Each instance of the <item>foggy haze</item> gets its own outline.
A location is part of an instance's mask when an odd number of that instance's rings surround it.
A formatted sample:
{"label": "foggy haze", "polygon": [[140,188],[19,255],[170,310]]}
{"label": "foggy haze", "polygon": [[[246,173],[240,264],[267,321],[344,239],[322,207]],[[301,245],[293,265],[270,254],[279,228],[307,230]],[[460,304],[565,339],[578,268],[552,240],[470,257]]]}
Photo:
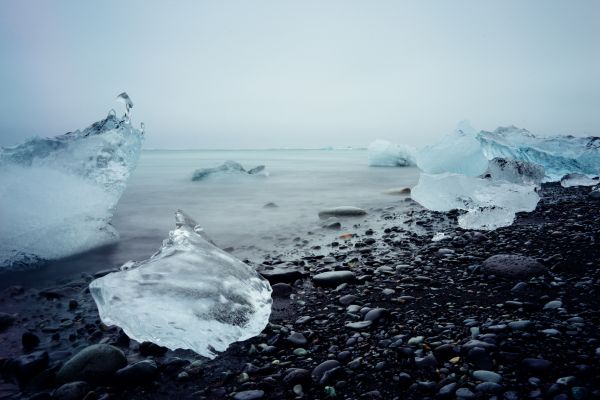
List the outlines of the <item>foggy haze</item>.
{"label": "foggy haze", "polygon": [[112,108],[123,114],[123,106],[113,99],[126,90],[134,101],[133,122],[147,126],[146,148],[253,148],[347,146],[363,147],[376,138],[420,146],[452,130],[458,121],[468,119],[476,129],[492,130],[500,125],[517,125],[538,134],[600,135],[600,2],[592,1],[431,1],[415,2],[385,1],[189,1],[185,2],[109,1],[105,2],[8,0],[0,2],[0,146],[12,145],[34,135],[51,136],[82,128],[103,117]]}

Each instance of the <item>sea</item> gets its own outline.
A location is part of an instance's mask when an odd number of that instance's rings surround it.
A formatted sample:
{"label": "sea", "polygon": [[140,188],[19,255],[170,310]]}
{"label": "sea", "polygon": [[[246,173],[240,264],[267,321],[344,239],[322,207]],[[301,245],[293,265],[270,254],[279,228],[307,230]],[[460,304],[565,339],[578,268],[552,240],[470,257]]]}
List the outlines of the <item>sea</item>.
{"label": "sea", "polygon": [[[131,260],[145,260],[156,252],[175,225],[174,212],[180,208],[203,227],[207,235],[220,247],[243,259],[258,263],[268,258],[329,251],[321,245],[330,242],[344,233],[352,233],[376,226],[382,211],[402,213],[408,204],[406,196],[385,194],[391,189],[415,186],[420,173],[416,167],[369,167],[367,149],[325,149],[315,150],[278,149],[274,150],[146,150],[142,152],[137,168],[130,177],[127,187],[116,208],[112,223],[121,236],[116,243],[63,259],[49,262],[32,270],[0,274],[0,281],[3,287],[16,284],[38,287],[43,287],[80,276],[118,267]],[[323,221],[318,218],[319,210],[339,206],[353,206],[363,208],[369,212],[365,217],[342,219],[342,230],[333,231],[322,227]],[[192,181],[192,175],[196,169],[216,167],[229,160],[240,163],[247,170],[260,165],[265,165],[268,176],[218,173],[199,181]]]}

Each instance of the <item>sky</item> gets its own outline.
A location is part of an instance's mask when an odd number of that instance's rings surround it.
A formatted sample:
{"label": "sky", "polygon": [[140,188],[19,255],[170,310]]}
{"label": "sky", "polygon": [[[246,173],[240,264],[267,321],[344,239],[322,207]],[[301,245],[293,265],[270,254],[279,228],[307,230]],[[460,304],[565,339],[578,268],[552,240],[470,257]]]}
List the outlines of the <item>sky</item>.
{"label": "sky", "polygon": [[508,0],[402,1],[302,0],[126,1],[4,0],[0,2],[0,146],[14,145],[32,136],[52,136],[85,127],[104,117],[112,107],[122,114],[124,105],[115,102],[115,96],[126,90],[133,100],[132,121],[146,123],[146,148],[255,148],[347,146],[363,147],[378,138],[419,146],[438,140],[466,118],[477,129],[492,130],[498,126],[515,125],[539,134],[600,135],[600,1]]}

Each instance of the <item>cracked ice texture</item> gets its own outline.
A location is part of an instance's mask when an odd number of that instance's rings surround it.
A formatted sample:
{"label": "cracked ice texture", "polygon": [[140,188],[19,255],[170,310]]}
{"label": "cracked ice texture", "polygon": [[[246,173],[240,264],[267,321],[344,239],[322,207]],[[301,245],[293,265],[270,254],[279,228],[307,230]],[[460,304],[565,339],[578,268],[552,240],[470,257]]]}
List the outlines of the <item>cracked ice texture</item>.
{"label": "cracked ice texture", "polygon": [[95,280],[90,285],[91,294],[96,302],[101,319],[106,325],[116,325],[122,328],[128,336],[140,342],[147,341],[172,349],[190,349],[203,356],[213,358],[233,342],[245,340],[260,334],[268,322],[271,310],[271,286],[251,267],[210,243],[202,228],[181,211],[176,212],[176,229],[170,232],[159,251],[147,260],[136,263],[126,263],[120,271]]}
{"label": "cracked ice texture", "polygon": [[537,137],[525,129],[510,126],[498,128],[492,132],[482,131],[477,135],[477,140],[481,143],[485,156],[490,159],[497,157],[524,161],[540,165],[545,169],[546,181],[559,181],[565,174],[574,173],[597,176],[600,168],[600,137],[575,137],[570,135],[549,137]]}
{"label": "cracked ice texture", "polygon": [[52,138],[34,138],[14,147],[0,149],[0,263],[0,268],[15,268],[24,267],[46,260],[61,258],[113,242],[118,238],[118,233],[110,224],[114,209],[138,160],[142,148],[143,132],[131,126],[128,118],[118,119],[112,111],[106,118],[81,131],[72,132]]}

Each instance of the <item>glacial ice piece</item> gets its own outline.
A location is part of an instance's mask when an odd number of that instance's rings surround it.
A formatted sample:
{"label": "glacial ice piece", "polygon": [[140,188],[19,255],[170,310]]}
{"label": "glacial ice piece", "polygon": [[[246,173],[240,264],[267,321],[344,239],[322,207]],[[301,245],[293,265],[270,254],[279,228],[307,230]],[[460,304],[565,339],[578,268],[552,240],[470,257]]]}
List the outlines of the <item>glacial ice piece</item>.
{"label": "glacial ice piece", "polygon": [[435,211],[464,210],[468,211],[457,219],[460,227],[467,229],[482,229],[489,230],[512,224],[517,212],[530,212],[534,210],[538,202],[539,198],[534,185],[517,184],[504,181],[497,181],[450,173],[432,175],[422,173],[419,182],[412,190],[412,198],[425,207]]}
{"label": "glacial ice piece", "polygon": [[386,140],[376,139],[368,147],[369,166],[388,167],[401,167],[415,165],[415,149],[409,146],[392,143]]}
{"label": "glacial ice piece", "polygon": [[539,165],[524,161],[516,160],[508,160],[498,157],[489,161],[488,168],[484,176],[495,181],[502,180],[508,182],[520,184],[532,184],[538,186],[542,183],[545,175],[544,168]]}
{"label": "glacial ice piece", "polygon": [[118,119],[112,110],[107,117],[83,130],[72,132],[53,138],[34,138],[14,147],[0,148],[0,268],[18,268],[48,260],[60,258],[113,242],[118,238],[118,233],[110,224],[114,209],[126,186],[126,182],[137,163],[142,147],[143,133],[131,125],[128,119]]}
{"label": "glacial ice piece", "polygon": [[417,152],[416,159],[417,166],[425,173],[434,174],[449,172],[461,174],[469,176],[478,176],[484,173],[488,166],[488,159],[484,156],[480,142],[477,139],[477,133],[467,122],[463,121],[452,134],[446,135],[439,143],[429,146],[427,146]]}
{"label": "glacial ice piece", "polygon": [[218,167],[198,169],[192,175],[192,181],[197,181],[204,180],[212,176],[243,176],[250,175],[267,177],[269,174],[264,165],[260,165],[247,171],[243,167],[242,165],[234,161],[224,161],[224,163]]}
{"label": "glacial ice piece", "polygon": [[583,174],[575,173],[565,175],[560,182],[562,187],[585,186],[593,186],[598,184],[599,182],[598,178],[591,178]]}
{"label": "glacial ice piece", "polygon": [[525,129],[510,126],[498,128],[492,132],[482,131],[477,135],[477,139],[481,143],[485,156],[490,159],[496,157],[526,161],[532,163],[538,164],[544,167],[547,181],[558,181],[565,175],[571,173],[578,173],[588,175],[598,175],[600,166],[600,137],[579,137],[569,136],[537,137]]}
{"label": "glacial ice piece", "polygon": [[214,358],[217,352],[225,351],[231,343],[248,339],[261,333],[268,322],[271,310],[271,286],[254,269],[210,243],[201,227],[181,211],[176,212],[176,229],[170,232],[159,251],[148,260],[125,264],[120,271],[95,280],[90,285],[90,291],[97,305],[101,320],[108,325],[116,325],[122,328],[128,336],[140,342],[147,341],[172,349],[190,349],[205,357]]}

